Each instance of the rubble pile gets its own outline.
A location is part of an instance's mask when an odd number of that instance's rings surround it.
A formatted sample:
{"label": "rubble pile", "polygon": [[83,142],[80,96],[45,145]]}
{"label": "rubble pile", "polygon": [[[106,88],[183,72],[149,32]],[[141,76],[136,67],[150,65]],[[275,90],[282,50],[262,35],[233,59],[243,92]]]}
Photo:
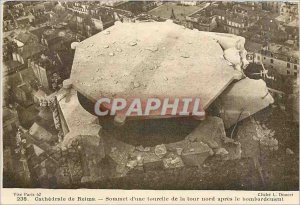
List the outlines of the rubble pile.
{"label": "rubble pile", "polygon": [[[105,178],[123,177],[130,174],[187,167],[201,167],[209,157],[213,157],[223,160],[237,160],[243,157],[256,157],[261,145],[269,150],[278,150],[278,142],[274,137],[274,132],[250,117],[274,102],[263,80],[254,80],[244,77],[243,70],[248,64],[244,47],[245,39],[231,34],[223,34],[209,33],[185,29],[178,25],[167,22],[143,23],[117,25],[78,44],[76,51],[70,82],[68,87],[61,90],[58,99],[58,104],[61,110],[62,126],[64,137],[61,146],[71,150],[75,142],[78,151],[82,157],[82,173],[81,182],[90,182]],[[97,117],[87,112],[88,108],[78,102],[77,91],[93,104],[100,96],[111,97],[122,94],[127,97],[160,95],[191,96],[199,96],[206,111],[211,106],[216,107],[217,113],[208,113],[204,120],[198,121],[194,129],[182,138],[174,142],[158,143],[152,146],[144,146],[139,138],[134,139],[137,143],[133,144],[125,140],[133,135],[129,129],[120,133],[118,138],[115,133],[103,127]],[[125,120],[117,116],[114,121],[120,126],[127,126]],[[236,135],[226,135],[226,130],[232,129]],[[141,124],[152,122],[137,118]],[[155,130],[162,129],[162,125],[158,125]],[[166,138],[162,134],[158,134],[158,138]],[[172,135],[172,129],[167,131]]]}

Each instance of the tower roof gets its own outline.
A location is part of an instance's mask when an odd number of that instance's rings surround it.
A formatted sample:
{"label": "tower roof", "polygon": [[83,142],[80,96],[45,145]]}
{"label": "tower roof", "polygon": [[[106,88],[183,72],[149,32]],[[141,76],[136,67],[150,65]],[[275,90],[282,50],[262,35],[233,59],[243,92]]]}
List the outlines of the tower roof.
{"label": "tower roof", "polygon": [[201,32],[197,30],[190,30],[168,21],[166,22],[126,23],[119,23],[83,41],[76,46],[75,56],[72,69],[71,79],[76,90],[94,102],[103,97],[107,97],[111,98],[116,96],[133,98],[140,97],[140,98],[153,96],[162,97],[199,97],[202,101],[202,105],[205,109],[228,85],[234,78],[234,70],[223,57],[223,50],[217,41],[205,32]]}

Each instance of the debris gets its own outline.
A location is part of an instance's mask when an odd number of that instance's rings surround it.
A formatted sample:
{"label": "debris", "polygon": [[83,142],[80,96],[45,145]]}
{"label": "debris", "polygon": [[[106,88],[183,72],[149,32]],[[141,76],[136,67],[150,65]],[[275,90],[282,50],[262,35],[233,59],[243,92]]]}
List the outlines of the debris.
{"label": "debris", "polygon": [[163,159],[164,166],[166,169],[171,168],[175,168],[184,167],[184,164],[181,158],[178,156],[170,155],[172,156],[168,156],[168,157]]}
{"label": "debris", "polygon": [[163,144],[159,145],[156,146],[154,151],[157,156],[161,158],[167,153],[167,150],[165,145]]}
{"label": "debris", "polygon": [[110,33],[111,32],[107,30],[105,31],[104,32],[105,35],[109,35]]}
{"label": "debris", "polygon": [[278,150],[278,140],[274,138],[270,137],[265,137],[260,140],[261,144],[262,145],[266,146],[268,148],[272,151],[274,150],[274,151]]}
{"label": "debris", "polygon": [[116,51],[118,52],[122,52],[122,49],[121,48],[117,48]]}
{"label": "debris", "polygon": [[134,152],[135,148],[134,146],[128,144],[121,141],[117,140],[110,136],[107,132],[103,132],[102,135],[104,141],[105,147],[105,151],[106,157],[109,157],[113,162],[116,165],[113,171],[112,174],[116,174],[116,176],[122,176],[126,175],[129,170],[127,166],[126,166],[128,162],[128,158],[130,154]]}
{"label": "debris", "polygon": [[151,152],[144,152],[146,153],[142,156],[144,157],[143,162],[143,167],[145,171],[152,171],[150,170],[156,171],[160,169],[163,169],[164,165],[162,159],[158,157],[155,153]]}
{"label": "debris", "polygon": [[129,162],[125,165],[128,167],[131,169],[132,169],[138,165],[137,161],[135,160],[132,160],[128,161]]}
{"label": "debris", "polygon": [[168,81],[168,78],[165,76],[163,77],[165,81]]}
{"label": "debris", "polygon": [[257,123],[258,124],[255,124],[256,135],[253,135],[253,139],[260,142],[261,145],[264,146],[273,151],[274,150],[278,150],[278,140],[272,137],[275,135],[275,131],[272,131],[269,129],[263,124],[261,125]]}
{"label": "debris", "polygon": [[216,155],[226,155],[230,153],[224,148],[219,148],[218,150],[217,148]]}
{"label": "debris", "polygon": [[109,45],[105,45],[104,48],[109,48]]}
{"label": "debris", "polygon": [[137,161],[138,165],[142,165],[143,161],[143,159],[141,155],[139,155],[135,158],[137,158]]}
{"label": "debris", "polygon": [[241,159],[243,151],[242,153],[242,150],[241,143],[237,142],[235,143],[227,144],[225,147],[225,148],[228,153],[227,155],[223,155],[224,159],[227,160],[236,160]]}
{"label": "debris", "polygon": [[190,145],[190,141],[189,141],[185,139],[184,140],[175,142],[173,143],[166,144],[167,150],[170,152],[176,153],[177,155],[181,155],[183,151],[183,149],[188,149],[189,145]]}
{"label": "debris", "polygon": [[287,148],[286,149],[286,154],[289,155],[293,155],[294,153],[291,149]]}
{"label": "debris", "polygon": [[146,152],[150,151],[150,147],[145,147],[145,148],[141,145],[137,147],[136,146],[136,150],[140,151],[141,152]]}
{"label": "debris", "polygon": [[259,141],[258,134],[256,128],[257,126],[261,126],[257,123],[258,122],[250,119],[252,118],[248,118],[241,122],[239,126],[237,128],[237,135],[241,144],[241,147],[243,151],[242,156],[244,158],[250,158],[259,157],[260,153],[259,145]]}
{"label": "debris", "polygon": [[191,142],[196,142],[194,141],[202,142],[208,145],[210,148],[215,149],[220,148],[223,140],[225,140],[226,136],[226,135],[223,122],[221,118],[215,117],[208,117],[205,120],[200,122],[199,126],[194,129],[194,130],[185,138]]}
{"label": "debris", "polygon": [[143,152],[144,150],[143,146],[141,145],[139,146],[134,148],[137,150]]}
{"label": "debris", "polygon": [[188,149],[184,149],[181,156],[183,161],[185,165],[190,166],[196,166],[200,167],[206,159],[209,156],[213,153],[212,149],[207,145],[201,142],[193,142],[195,143],[191,143]]}
{"label": "debris", "polygon": [[114,56],[115,55],[112,51],[111,53],[110,51],[109,56]]}
{"label": "debris", "polygon": [[178,155],[182,155],[183,148],[176,148],[176,152]]}

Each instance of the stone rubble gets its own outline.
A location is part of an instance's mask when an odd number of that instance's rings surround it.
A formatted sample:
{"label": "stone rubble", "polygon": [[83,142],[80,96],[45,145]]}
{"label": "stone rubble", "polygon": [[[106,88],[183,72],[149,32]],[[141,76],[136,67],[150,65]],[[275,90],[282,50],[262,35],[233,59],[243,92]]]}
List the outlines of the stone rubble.
{"label": "stone rubble", "polygon": [[167,152],[166,147],[164,144],[159,145],[155,146],[155,150],[154,151],[157,157],[158,156],[160,158],[161,158],[165,155],[166,155]]}

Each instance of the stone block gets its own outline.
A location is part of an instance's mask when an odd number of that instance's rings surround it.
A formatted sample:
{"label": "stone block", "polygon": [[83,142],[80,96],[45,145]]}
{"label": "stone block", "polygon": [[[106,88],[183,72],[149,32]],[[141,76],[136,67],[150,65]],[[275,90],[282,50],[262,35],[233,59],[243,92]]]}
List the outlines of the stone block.
{"label": "stone block", "polygon": [[246,78],[232,84],[222,93],[218,99],[218,102],[220,106],[221,113],[221,117],[224,122],[225,128],[228,128],[240,121],[265,108],[274,102],[273,98],[270,94],[266,85],[265,81],[261,80],[257,80]]}
{"label": "stone block", "polygon": [[213,152],[211,148],[208,145],[201,142],[192,142],[189,147],[183,150],[182,155],[182,157],[181,155],[183,161],[186,166],[196,166],[200,167],[207,158],[208,157],[213,154]]}
{"label": "stone block", "polygon": [[186,138],[186,140],[188,140],[191,142],[202,142],[208,145],[210,148],[215,149],[220,148],[222,144],[222,139],[223,141],[226,137],[223,121],[221,118],[215,117],[207,117],[206,119],[200,122],[199,126],[194,129]]}

